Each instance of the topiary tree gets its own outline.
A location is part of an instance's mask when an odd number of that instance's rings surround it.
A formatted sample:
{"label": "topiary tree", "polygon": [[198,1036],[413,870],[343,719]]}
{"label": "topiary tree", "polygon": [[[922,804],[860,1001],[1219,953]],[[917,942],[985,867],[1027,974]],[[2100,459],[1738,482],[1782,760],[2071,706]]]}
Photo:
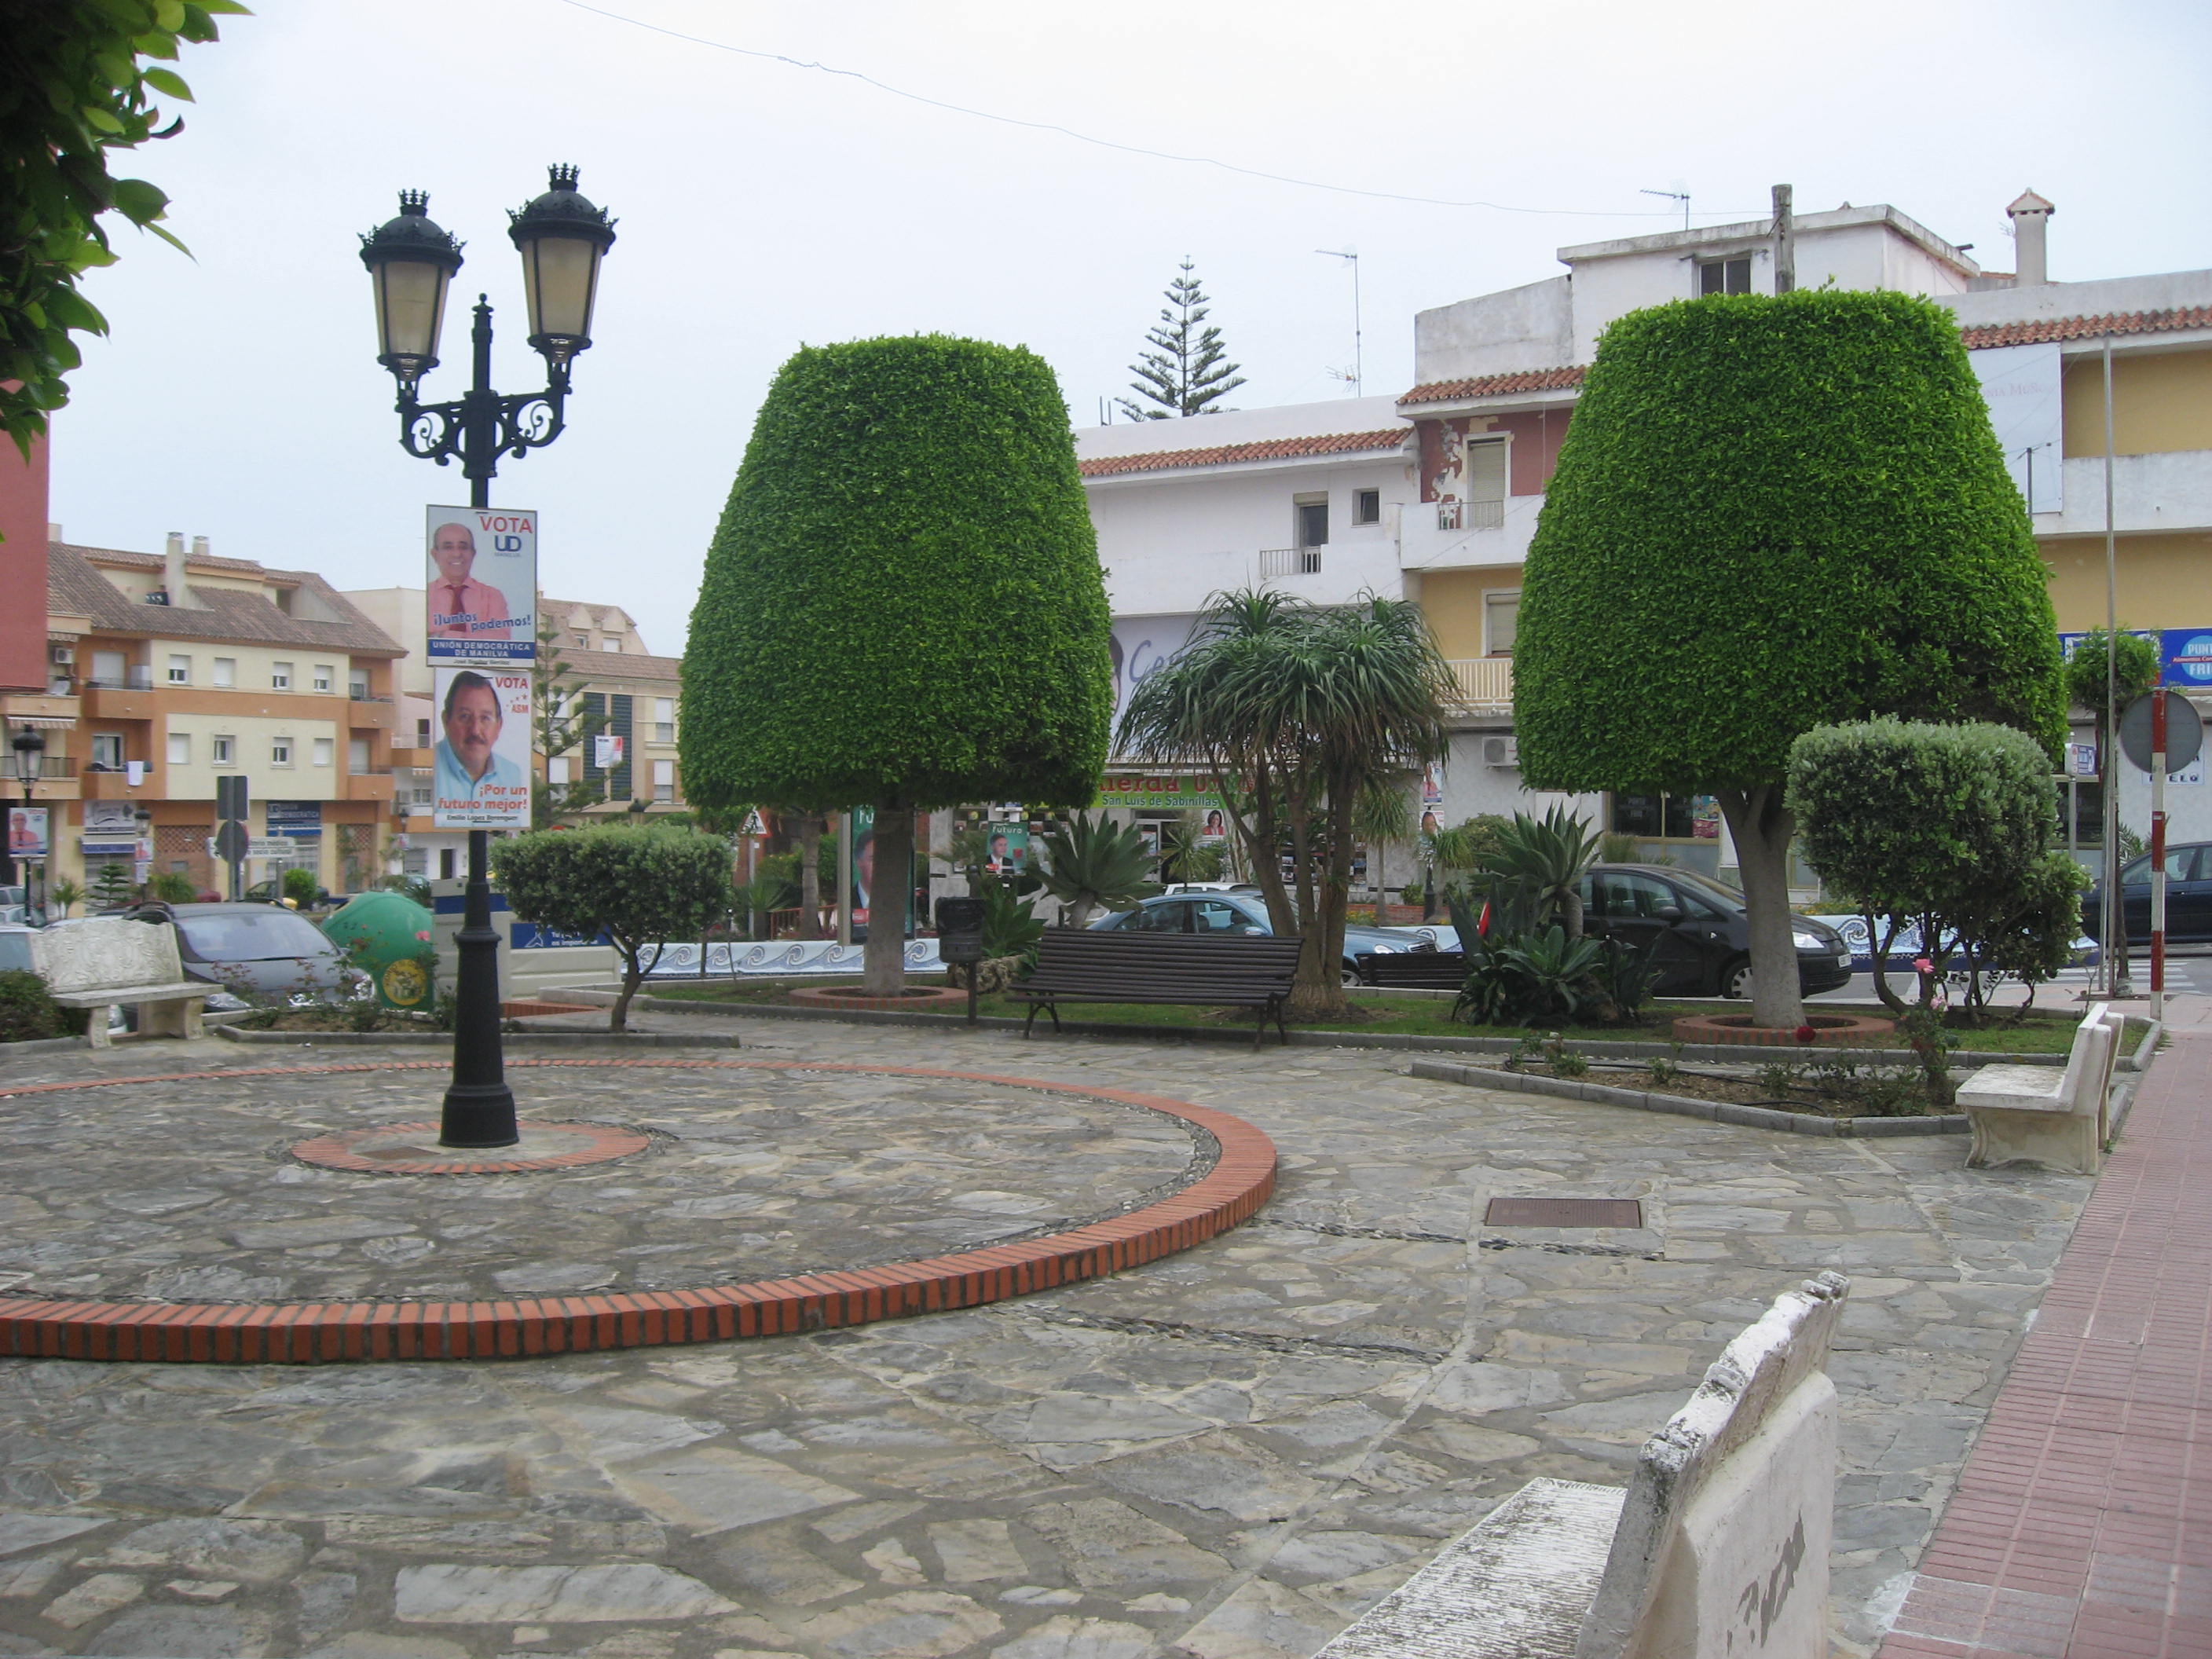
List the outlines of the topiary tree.
{"label": "topiary tree", "polygon": [[[1885,719],[1816,728],[1797,738],[1789,754],[1786,805],[1802,836],[1805,858],[1859,910],[1867,921],[1879,996],[1896,1012],[1904,1008],[1884,976],[1890,946],[1903,927],[1917,927],[1922,952],[1941,971],[1954,952],[2002,933],[2013,957],[2033,955],[2020,945],[2023,893],[2046,891],[2050,878],[2036,870],[2050,849],[2057,795],[2042,746],[2014,728],[1990,724],[1943,725]],[[2064,936],[2069,944],[2079,925],[2078,902]]]}
{"label": "topiary tree", "polygon": [[1792,823],[1783,775],[1791,742],[1814,726],[1882,714],[2017,726],[2057,755],[2065,725],[2054,621],[2024,504],[2008,478],[1953,316],[1931,303],[1899,294],[1819,291],[1683,301],[1621,317],[1601,338],[1526,562],[1516,657],[1516,717],[1523,781],[1535,789],[1697,792],[1716,795],[1733,835],[1750,920],[1756,1023],[1793,1027],[1802,1019],[1786,887]]}
{"label": "topiary tree", "polygon": [[698,939],[705,927],[727,915],[732,901],[731,849],[722,837],[677,829],[622,824],[532,832],[492,844],[490,870],[519,919],[588,940],[605,933],[622,957],[624,980],[610,1016],[610,1030],[624,1030],[628,1008],[662,942]]}
{"label": "topiary tree", "polygon": [[[984,799],[1087,805],[1102,774],[1112,700],[1107,601],[1062,399],[1051,369],[1027,349],[927,335],[801,349],[771,386],[708,555],[684,665],[684,720],[679,741],[687,795],[699,804],[760,802],[807,814],[873,804],[877,871],[908,869],[915,812]],[[903,981],[903,949],[896,927],[875,927],[866,943],[865,981],[871,994],[896,994]]]}

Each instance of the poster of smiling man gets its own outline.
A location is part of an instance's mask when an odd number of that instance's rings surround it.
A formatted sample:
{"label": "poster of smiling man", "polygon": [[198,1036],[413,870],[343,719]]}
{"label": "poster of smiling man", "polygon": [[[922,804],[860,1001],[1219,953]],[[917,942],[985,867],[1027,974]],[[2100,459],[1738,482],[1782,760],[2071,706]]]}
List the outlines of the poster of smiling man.
{"label": "poster of smiling man", "polygon": [[427,509],[426,654],[433,663],[469,661],[498,664],[530,661],[535,657],[537,574],[536,515],[532,511],[431,506]]}
{"label": "poster of smiling man", "polygon": [[528,829],[531,818],[532,678],[526,665],[516,669],[443,664],[433,670],[441,736],[434,750],[434,824],[441,829]]}

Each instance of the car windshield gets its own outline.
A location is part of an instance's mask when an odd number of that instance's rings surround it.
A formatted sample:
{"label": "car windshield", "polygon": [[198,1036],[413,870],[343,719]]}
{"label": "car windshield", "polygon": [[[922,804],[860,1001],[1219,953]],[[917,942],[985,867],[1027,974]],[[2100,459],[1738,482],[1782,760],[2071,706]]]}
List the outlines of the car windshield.
{"label": "car windshield", "polygon": [[204,961],[247,961],[320,956],[332,953],[334,947],[311,923],[294,913],[273,908],[265,912],[240,911],[178,916],[177,924],[191,956]]}
{"label": "car windshield", "polygon": [[1692,872],[1680,869],[1668,871],[1668,879],[1687,896],[1694,897],[1711,906],[1721,915],[1733,915],[1741,911],[1744,906],[1743,895],[1724,885]]}

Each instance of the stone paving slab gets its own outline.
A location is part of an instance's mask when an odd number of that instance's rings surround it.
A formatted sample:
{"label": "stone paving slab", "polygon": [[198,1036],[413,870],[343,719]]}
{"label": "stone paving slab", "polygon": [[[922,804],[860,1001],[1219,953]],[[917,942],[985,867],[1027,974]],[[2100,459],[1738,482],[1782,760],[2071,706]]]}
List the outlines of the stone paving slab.
{"label": "stone paving slab", "polygon": [[[1844,1413],[1834,1605],[1838,1653],[1864,1654],[1878,1643],[2092,1183],[2076,1176],[1965,1170],[1956,1142],[1820,1140],[1417,1079],[1376,1050],[1207,1050],[762,1021],[746,1025],[750,1051],[848,1063],[947,1066],[1173,1095],[1249,1119],[1281,1149],[1279,1196],[1254,1223],[1141,1270],[979,1310],[752,1343],[537,1359],[313,1370],[0,1361],[0,1653],[317,1655],[319,1659],[482,1659],[522,1653],[617,1659],[1302,1659],[1530,1476],[1623,1482],[1636,1446],[1683,1401],[1723,1343],[1796,1278],[1832,1266],[1856,1280],[1832,1366]],[[1634,1231],[1486,1230],[1479,1219],[1496,1195],[1639,1197],[1646,1225]],[[142,1054],[24,1059],[0,1080],[144,1069]]]}

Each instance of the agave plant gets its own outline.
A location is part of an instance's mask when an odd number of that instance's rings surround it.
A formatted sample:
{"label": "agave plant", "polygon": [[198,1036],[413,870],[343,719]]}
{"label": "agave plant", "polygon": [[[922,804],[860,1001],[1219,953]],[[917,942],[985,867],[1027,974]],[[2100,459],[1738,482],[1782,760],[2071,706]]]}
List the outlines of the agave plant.
{"label": "agave plant", "polygon": [[1047,890],[1069,908],[1068,926],[1083,927],[1097,908],[1120,908],[1160,890],[1149,877],[1154,857],[1135,828],[1117,828],[1104,817],[1080,812],[1064,827],[1046,831],[1041,839],[1048,858],[1038,872]]}
{"label": "agave plant", "polygon": [[1007,883],[987,873],[981,878],[978,891],[985,904],[981,932],[984,955],[988,959],[1020,956],[1033,961],[1045,927]]}
{"label": "agave plant", "polygon": [[1555,804],[1540,821],[1518,813],[1499,832],[1491,868],[1529,884],[1544,915],[1556,918],[1570,939],[1581,938],[1583,915],[1580,885],[1583,878],[1599,860],[1603,842],[1587,823]]}

